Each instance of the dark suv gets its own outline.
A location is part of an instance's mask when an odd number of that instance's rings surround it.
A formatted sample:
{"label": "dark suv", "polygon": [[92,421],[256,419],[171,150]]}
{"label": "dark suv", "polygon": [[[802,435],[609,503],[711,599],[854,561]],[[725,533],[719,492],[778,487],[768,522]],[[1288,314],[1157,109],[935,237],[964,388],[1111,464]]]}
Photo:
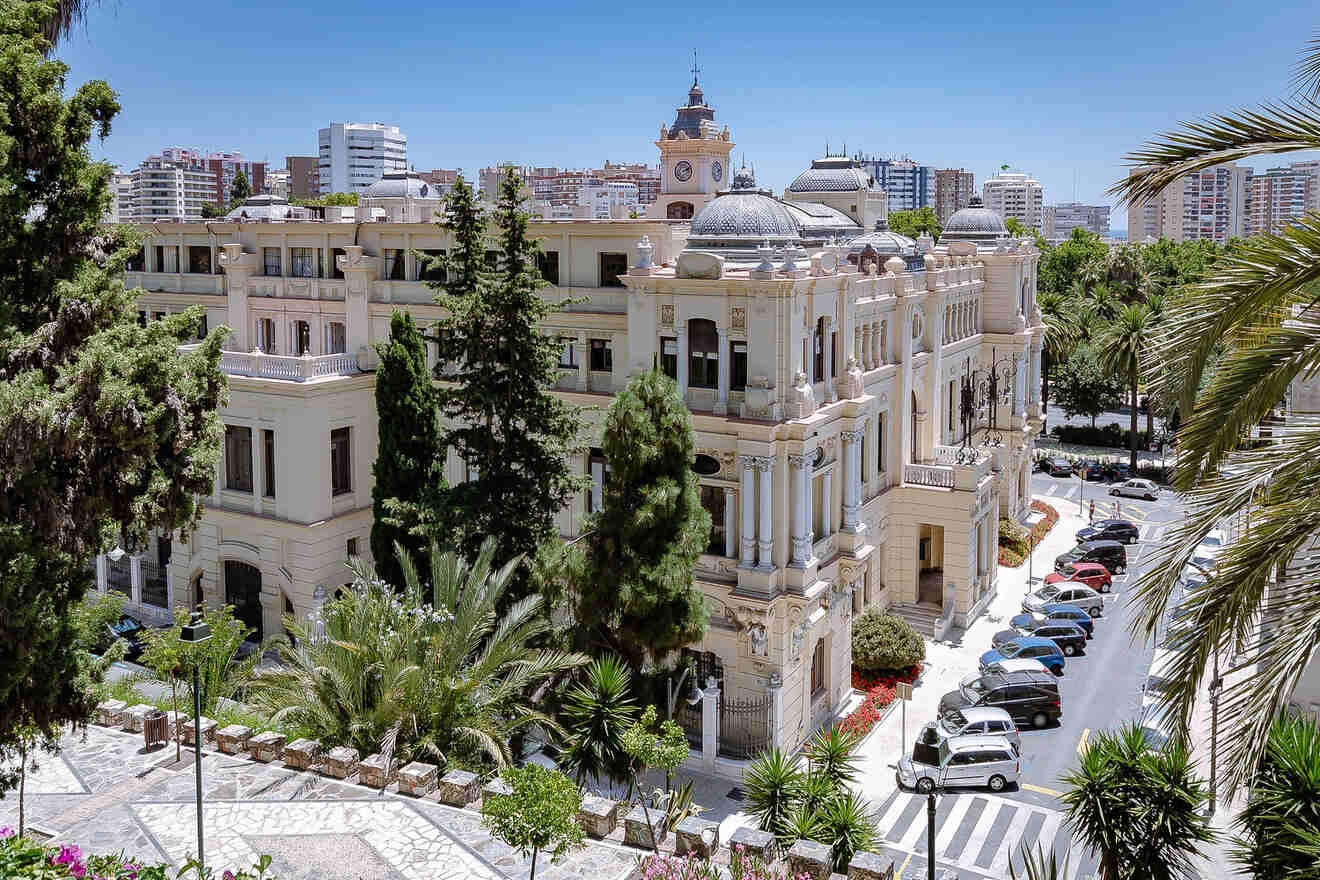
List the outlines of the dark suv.
{"label": "dark suv", "polygon": [[1107,570],[1115,574],[1121,574],[1126,571],[1126,551],[1122,543],[1111,540],[1081,542],[1072,550],[1057,557],[1055,561],[1055,569],[1061,571],[1066,564],[1082,562],[1094,562],[1104,565]]}
{"label": "dark suv", "polygon": [[1076,534],[1076,541],[1081,542],[1104,540],[1112,540],[1127,544],[1139,541],[1139,528],[1131,521],[1120,519],[1106,519],[1098,521],[1079,530]]}
{"label": "dark suv", "polygon": [[941,717],[950,712],[968,707],[991,707],[1004,709],[1018,723],[1030,723],[1039,730],[1062,717],[1062,711],[1057,682],[1047,673],[1019,673],[987,673],[979,677],[965,680],[961,687],[944,695],[939,702],[939,713]]}

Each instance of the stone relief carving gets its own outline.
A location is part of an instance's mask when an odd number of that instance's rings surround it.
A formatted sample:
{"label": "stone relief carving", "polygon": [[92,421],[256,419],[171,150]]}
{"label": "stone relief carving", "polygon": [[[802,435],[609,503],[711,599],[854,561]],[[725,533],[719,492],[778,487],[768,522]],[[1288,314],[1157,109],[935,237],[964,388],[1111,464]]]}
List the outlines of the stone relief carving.
{"label": "stone relief carving", "polygon": [[671,326],[674,324],[675,314],[675,308],[673,304],[661,305],[660,310],[660,322],[662,325]]}
{"label": "stone relief carving", "polygon": [[768,629],[762,624],[757,623],[749,626],[746,631],[748,636],[751,655],[759,657],[764,657],[768,655]]}
{"label": "stone relief carving", "polygon": [[790,417],[799,419],[808,418],[815,412],[816,408],[813,390],[807,381],[806,374],[800,370],[795,374],[792,398],[790,402]]}
{"label": "stone relief carving", "polygon": [[730,321],[732,329],[741,330],[746,329],[746,308],[735,307],[731,309],[731,317]]}
{"label": "stone relief carving", "polygon": [[805,627],[802,623],[792,629],[791,638],[791,655],[795,660],[800,659],[805,638]]}

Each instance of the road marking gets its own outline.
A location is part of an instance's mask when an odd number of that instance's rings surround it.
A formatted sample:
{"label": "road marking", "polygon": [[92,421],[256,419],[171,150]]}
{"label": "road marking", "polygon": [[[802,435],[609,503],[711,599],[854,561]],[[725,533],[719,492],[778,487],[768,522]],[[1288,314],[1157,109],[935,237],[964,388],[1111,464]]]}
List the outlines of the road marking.
{"label": "road marking", "polygon": [[962,850],[962,857],[958,863],[962,865],[965,860],[969,865],[974,865],[977,857],[991,831],[1000,811],[1009,802],[1005,801],[988,801],[967,841]]}
{"label": "road marking", "polygon": [[1008,863],[1022,836],[1034,812],[1024,804],[1012,818],[1009,825],[1004,832],[1003,840],[998,849],[988,872],[990,875],[1002,877],[1007,871]]}
{"label": "road marking", "polygon": [[912,850],[922,835],[927,829],[929,821],[925,811],[918,811],[911,824],[897,844],[898,848],[905,850]]}
{"label": "road marking", "polygon": [[1045,495],[1050,496],[1054,496],[1057,492],[1059,484],[1055,483],[1050,485],[1048,489],[1045,493]]}
{"label": "road marking", "polygon": [[907,867],[913,857],[913,854],[909,852],[901,867],[898,870],[895,876],[895,880],[901,880],[904,871]]}
{"label": "road marking", "polygon": [[1028,783],[1019,783],[1019,789],[1031,791],[1053,797],[1062,797],[1064,792]]}
{"label": "road marking", "polygon": [[959,795],[951,811],[945,818],[936,839],[936,853],[944,852],[959,829],[971,804],[976,798],[972,795]]}
{"label": "road marking", "polygon": [[1076,750],[1079,755],[1083,754],[1086,750],[1090,732],[1089,728],[1084,728],[1083,730]]}
{"label": "road marking", "polygon": [[905,809],[911,802],[911,796],[899,789],[892,804],[880,820],[876,824],[876,828],[880,830],[887,838],[893,830],[893,826],[898,820]]}

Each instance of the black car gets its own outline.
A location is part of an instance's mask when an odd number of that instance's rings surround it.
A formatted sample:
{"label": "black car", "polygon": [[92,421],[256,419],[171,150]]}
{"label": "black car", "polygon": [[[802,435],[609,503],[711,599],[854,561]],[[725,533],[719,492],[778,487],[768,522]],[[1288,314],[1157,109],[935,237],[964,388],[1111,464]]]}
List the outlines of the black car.
{"label": "black car", "polygon": [[957,690],[949,692],[941,698],[938,711],[940,716],[972,706],[1003,708],[1018,723],[1029,723],[1038,728],[1043,728],[1062,717],[1062,711],[1057,682],[1046,672],[1005,674],[989,673],[967,681]]}
{"label": "black car", "polygon": [[1076,534],[1076,540],[1080,543],[1091,541],[1109,540],[1118,541],[1125,544],[1130,544],[1139,540],[1139,529],[1133,522],[1123,519],[1105,519],[1094,522],[1090,525],[1079,530]]}
{"label": "black car", "polygon": [[1102,466],[1098,461],[1092,460],[1086,460],[1079,465],[1078,472],[1082,479],[1090,481],[1098,481],[1103,479],[1104,473]]}
{"label": "black car", "polygon": [[1113,540],[1100,540],[1080,543],[1072,550],[1055,558],[1055,570],[1062,572],[1065,564],[1081,562],[1095,562],[1104,565],[1107,570],[1114,574],[1121,574],[1126,571],[1126,550],[1122,544]]}
{"label": "black car", "polygon": [[1041,471],[1051,476],[1071,476],[1073,472],[1073,468],[1072,464],[1069,460],[1062,458],[1047,458],[1042,461]]}
{"label": "black car", "polygon": [[1132,477],[1131,469],[1129,464],[1120,462],[1115,462],[1108,465],[1104,471],[1104,476],[1110,480],[1116,482],[1126,480]]}
{"label": "black car", "polygon": [[1053,641],[1066,657],[1070,657],[1084,652],[1087,638],[1086,631],[1076,624],[1060,619],[1048,619],[1038,624],[1028,624],[1020,635],[1025,634]]}
{"label": "black car", "polygon": [[121,615],[119,621],[114,624],[107,625],[107,634],[99,647],[102,651],[106,649],[117,639],[123,639],[128,645],[124,659],[135,660],[139,658],[143,649],[142,636],[146,628],[144,624],[132,615],[126,613]]}

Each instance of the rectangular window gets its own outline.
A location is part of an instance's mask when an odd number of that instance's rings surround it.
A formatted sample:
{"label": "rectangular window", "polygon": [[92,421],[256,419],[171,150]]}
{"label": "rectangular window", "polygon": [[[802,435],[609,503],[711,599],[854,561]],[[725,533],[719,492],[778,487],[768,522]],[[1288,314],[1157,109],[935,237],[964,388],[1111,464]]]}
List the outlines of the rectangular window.
{"label": "rectangular window", "polygon": [[290,249],[290,276],[310,278],[319,276],[319,261],[320,249],[295,247]]}
{"label": "rectangular window", "polygon": [[331,250],[330,277],[337,279],[343,279],[344,275],[339,266],[338,257],[347,255],[343,248],[334,248]]}
{"label": "rectangular window", "polygon": [[358,538],[349,538],[346,542],[346,555],[350,558],[358,556]]}
{"label": "rectangular window", "polygon": [[155,311],[152,315],[152,321],[158,321],[162,320],[166,317],[167,313],[163,311]]}
{"label": "rectangular window", "polygon": [[677,379],[677,357],[678,351],[676,338],[661,338],[661,367],[664,374],[672,379]]}
{"label": "rectangular window", "polygon": [[200,320],[197,332],[197,339],[201,340],[205,339],[208,333],[208,320],[207,315],[204,311],[200,316]]}
{"label": "rectangular window", "polygon": [[611,341],[607,339],[591,339],[590,344],[590,367],[591,371],[604,372],[612,371],[612,348]]}
{"label": "rectangular window", "polygon": [[275,464],[274,441],[274,430],[264,429],[263,433],[264,497],[275,498]]}
{"label": "rectangular window", "polygon": [[331,354],[346,353],[346,338],[345,325],[340,322],[329,322],[327,332],[327,353]]}
{"label": "rectangular window", "polygon": [[154,247],[154,263],[153,268],[155,272],[165,272],[165,248],[158,245]]}
{"label": "rectangular window", "polygon": [[277,353],[275,338],[275,329],[274,320],[270,318],[258,318],[257,323],[257,348],[268,355]]}
{"label": "rectangular window", "polygon": [[562,347],[558,366],[561,368],[578,368],[578,363],[576,347],[574,340],[568,337],[560,337],[559,341]]}
{"label": "rectangular window", "polygon": [[957,436],[955,429],[955,422],[954,418],[955,408],[955,399],[957,396],[958,380],[954,379],[949,382],[947,406],[947,426],[950,437],[956,440]]}
{"label": "rectangular window", "polygon": [[350,435],[350,428],[345,427],[332,430],[330,441],[331,449],[332,495],[338,495],[350,492],[352,487],[351,476]]}
{"label": "rectangular window", "polygon": [[386,276],[388,280],[406,280],[406,252],[402,249],[387,249],[385,253],[386,267]]}
{"label": "rectangular window", "polygon": [[301,356],[310,353],[310,325],[308,322],[299,320],[294,322],[294,329],[293,350],[296,355]]}
{"label": "rectangular window", "polygon": [[627,274],[627,255],[623,253],[607,253],[603,252],[599,254],[600,287],[624,287],[621,277]]}
{"label": "rectangular window", "polygon": [[147,324],[147,312],[144,310],[138,310],[138,318],[137,322],[139,326],[145,328]]}
{"label": "rectangular window", "polygon": [[731,342],[731,367],[730,384],[731,390],[740,391],[745,391],[747,380],[747,342]]}
{"label": "rectangular window", "polygon": [[126,266],[126,271],[145,271],[145,254],[143,250],[139,248],[129,259]]}
{"label": "rectangular window", "polygon": [[542,278],[548,283],[554,285],[559,285],[559,251],[542,251],[537,257],[538,269]]}
{"label": "rectangular window", "polygon": [[811,671],[811,693],[813,698],[823,693],[825,689],[825,639],[819,639],[813,652]]}
{"label": "rectangular window", "polygon": [[586,513],[602,512],[603,508],[603,490],[609,484],[611,469],[600,448],[590,448],[588,455],[588,464],[587,469],[591,484],[586,501]]}
{"label": "rectangular window", "polygon": [[432,263],[433,260],[444,257],[447,252],[443,249],[426,249],[421,251],[422,257],[418,261],[418,280],[442,282],[446,280],[446,274],[443,268]]}
{"label": "rectangular window", "polygon": [[264,267],[263,274],[266,276],[281,276],[281,249],[277,247],[265,247],[263,250],[263,259]]}
{"label": "rectangular window", "polygon": [[198,274],[212,274],[211,251],[208,246],[188,246],[188,272]]}
{"label": "rectangular window", "polygon": [[247,427],[225,425],[225,448],[226,488],[233,491],[252,492],[252,458],[251,429]]}
{"label": "rectangular window", "polygon": [[876,422],[876,438],[875,473],[878,475],[884,473],[885,469],[886,414],[881,412],[877,417]]}
{"label": "rectangular window", "polygon": [[708,554],[719,556],[725,555],[725,490],[721,487],[701,485],[700,490],[700,500],[702,505],[711,516],[711,523],[706,550]]}

